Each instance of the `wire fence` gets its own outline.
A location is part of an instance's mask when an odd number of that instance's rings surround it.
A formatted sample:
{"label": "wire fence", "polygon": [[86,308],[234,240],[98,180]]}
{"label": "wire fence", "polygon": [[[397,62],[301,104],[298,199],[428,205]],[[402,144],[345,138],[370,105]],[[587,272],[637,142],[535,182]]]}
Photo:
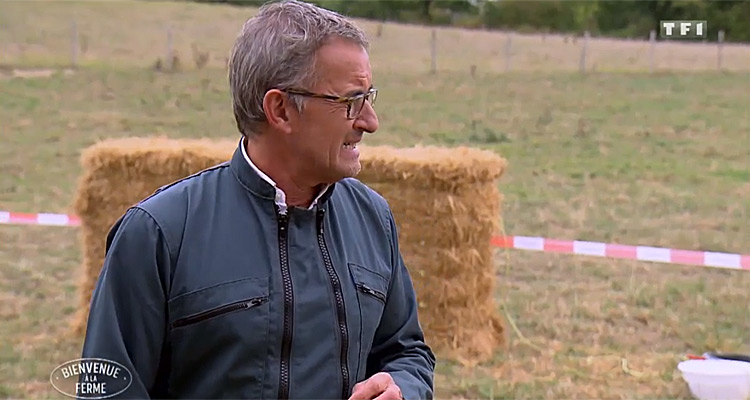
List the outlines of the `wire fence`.
{"label": "wire fence", "polygon": [[[428,28],[419,26],[360,21],[370,37],[373,67],[380,70],[438,72],[464,71],[470,74],[550,71],[607,72],[722,71],[750,71],[750,45],[727,43],[724,31],[719,31],[718,42],[658,41],[656,31],[651,31],[650,40],[624,40],[593,37],[587,32],[582,35],[527,34],[479,30],[471,31],[452,28]],[[6,68],[73,68],[99,65],[122,66],[148,66],[163,70],[186,70],[226,67],[229,50],[240,27],[230,24],[154,23],[131,29],[122,21],[104,27],[90,20],[58,19],[35,32],[20,30],[5,32],[0,28],[0,64]]]}

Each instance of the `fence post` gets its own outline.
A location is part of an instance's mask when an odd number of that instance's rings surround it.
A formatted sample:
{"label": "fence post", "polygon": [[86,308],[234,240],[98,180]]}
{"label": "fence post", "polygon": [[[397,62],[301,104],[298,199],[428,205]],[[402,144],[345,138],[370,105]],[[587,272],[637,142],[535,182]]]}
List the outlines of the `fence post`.
{"label": "fence post", "polygon": [[165,70],[170,71],[174,68],[173,62],[174,60],[173,45],[173,36],[172,27],[168,25],[167,28],[167,46],[166,51]]}
{"label": "fence post", "polygon": [[431,73],[434,74],[437,72],[437,39],[436,30],[432,28],[431,37]]}
{"label": "fence post", "polygon": [[76,19],[71,22],[71,67],[76,68],[78,64],[79,39]]}
{"label": "fence post", "polygon": [[654,57],[655,48],[656,40],[656,33],[655,29],[650,31],[649,42],[649,69],[650,73],[653,73],[655,68]]}
{"label": "fence post", "polygon": [[584,41],[581,53],[581,55],[579,67],[581,73],[585,73],[586,67],[586,62],[587,50],[590,34],[588,30],[586,30],[584,36]]}
{"label": "fence post", "polygon": [[722,55],[723,46],[724,44],[725,34],[724,30],[720,30],[718,33],[718,41],[717,62],[717,68],[720,72],[722,69]]}
{"label": "fence post", "polygon": [[505,60],[505,70],[506,74],[510,70],[511,66],[511,59],[512,37],[512,33],[508,33],[505,48],[504,54]]}
{"label": "fence post", "polygon": [[[6,48],[5,43],[0,43],[0,66],[5,65],[12,65],[11,59],[11,55],[9,49],[7,51]],[[2,21],[0,21],[0,30],[1,32],[4,28],[4,24],[3,26]],[[8,59],[6,61],[6,57],[7,55]]]}

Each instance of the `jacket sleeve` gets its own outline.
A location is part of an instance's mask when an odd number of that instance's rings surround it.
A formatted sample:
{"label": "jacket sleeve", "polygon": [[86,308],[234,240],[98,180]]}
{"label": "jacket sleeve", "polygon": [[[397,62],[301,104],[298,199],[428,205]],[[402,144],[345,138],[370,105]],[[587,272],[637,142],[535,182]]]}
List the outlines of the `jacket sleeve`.
{"label": "jacket sleeve", "polygon": [[432,399],[435,362],[435,356],[425,340],[418,318],[417,301],[411,278],[408,272],[399,249],[397,230],[393,216],[389,209],[388,220],[390,226],[391,260],[393,271],[384,312],[377,330],[368,362],[368,376],[379,371],[388,372],[400,388],[405,400]]}
{"label": "jacket sleeve", "polygon": [[86,333],[82,353],[82,358],[99,358],[117,362],[126,367],[132,375],[132,381],[127,390],[116,398],[148,398],[160,395],[156,382],[162,358],[166,329],[166,299],[169,265],[169,249],[159,226],[147,212],[138,208],[131,208],[112,228],[107,238],[107,254],[92,295]]}

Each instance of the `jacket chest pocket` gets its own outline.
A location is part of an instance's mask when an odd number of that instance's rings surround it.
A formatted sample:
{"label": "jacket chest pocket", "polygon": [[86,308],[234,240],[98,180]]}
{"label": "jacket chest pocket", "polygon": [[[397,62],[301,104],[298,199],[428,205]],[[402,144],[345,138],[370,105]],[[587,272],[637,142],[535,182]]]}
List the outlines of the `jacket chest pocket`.
{"label": "jacket chest pocket", "polygon": [[[194,397],[210,398],[221,395],[221,387],[243,388],[232,396],[258,396],[262,384],[267,353],[269,322],[269,278],[248,278],[215,285],[179,296],[169,301],[169,322],[172,366],[171,385],[181,393],[190,393]],[[212,382],[220,376],[223,384]]]}
{"label": "jacket chest pocket", "polygon": [[388,291],[388,280],[382,275],[362,266],[350,262],[348,265],[355,285],[360,314],[360,343],[359,364],[357,376],[357,381],[364,378],[368,355],[371,349],[376,332],[383,314],[386,302],[386,295]]}
{"label": "jacket chest pocket", "polygon": [[216,307],[174,320],[171,324],[171,329],[179,328],[198,323],[222,316],[222,315],[253,308],[263,304],[268,300],[268,296],[262,296],[260,297],[248,298],[231,302]]}

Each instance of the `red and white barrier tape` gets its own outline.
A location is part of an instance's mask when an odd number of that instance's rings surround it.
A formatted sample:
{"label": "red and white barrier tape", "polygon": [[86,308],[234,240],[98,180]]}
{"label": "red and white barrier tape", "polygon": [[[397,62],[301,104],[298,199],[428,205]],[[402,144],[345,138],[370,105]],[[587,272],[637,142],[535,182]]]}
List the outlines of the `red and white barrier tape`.
{"label": "red and white barrier tape", "polygon": [[665,263],[736,269],[745,269],[750,270],[750,254],[737,254],[717,252],[681,250],[658,247],[611,244],[583,241],[569,241],[549,239],[538,237],[508,236],[506,237],[495,237],[491,240],[493,245],[503,248],[507,248],[542,251],[552,253],[572,254]]}
{"label": "red and white barrier tape", "polygon": [[61,214],[43,213],[36,214],[22,213],[16,213],[0,211],[0,224],[25,225],[36,225],[59,226],[76,226],[80,225],[80,220],[77,216]]}
{"label": "red and white barrier tape", "polygon": [[[750,254],[737,254],[717,252],[681,250],[658,247],[622,245],[583,241],[569,241],[550,239],[538,237],[514,236],[499,236],[492,238],[491,243],[497,247],[565,254],[571,254],[665,263],[703,266],[710,267],[750,270]],[[81,222],[77,216],[61,214],[43,213],[37,214],[15,213],[0,211],[0,224],[15,224],[61,226],[79,226]]]}

